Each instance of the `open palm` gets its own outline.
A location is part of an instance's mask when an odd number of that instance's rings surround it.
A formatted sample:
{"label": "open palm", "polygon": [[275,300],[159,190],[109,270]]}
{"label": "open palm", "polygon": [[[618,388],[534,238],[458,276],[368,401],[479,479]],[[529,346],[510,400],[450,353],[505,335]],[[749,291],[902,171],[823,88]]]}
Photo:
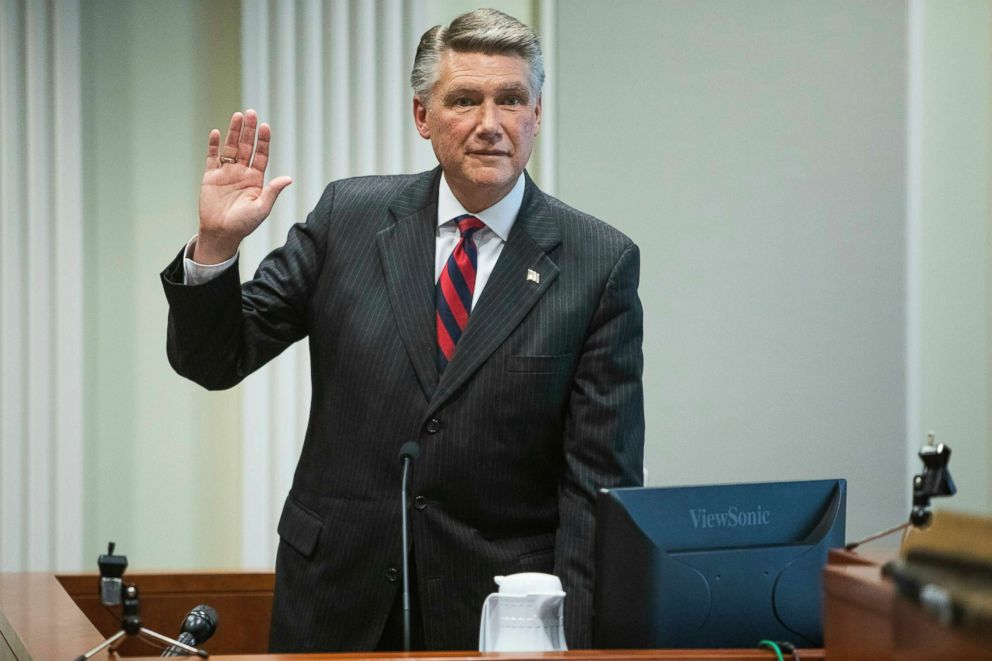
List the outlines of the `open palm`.
{"label": "open palm", "polygon": [[271,130],[267,123],[257,124],[257,113],[249,109],[244,114],[237,112],[232,117],[224,146],[220,146],[220,131],[215,129],[209,134],[207,158],[199,196],[200,227],[194,257],[195,261],[206,264],[218,263],[227,259],[235,254],[241,241],[259,226],[269,214],[278,195],[292,180],[288,177],[277,177],[265,185],[264,176],[268,161]]}

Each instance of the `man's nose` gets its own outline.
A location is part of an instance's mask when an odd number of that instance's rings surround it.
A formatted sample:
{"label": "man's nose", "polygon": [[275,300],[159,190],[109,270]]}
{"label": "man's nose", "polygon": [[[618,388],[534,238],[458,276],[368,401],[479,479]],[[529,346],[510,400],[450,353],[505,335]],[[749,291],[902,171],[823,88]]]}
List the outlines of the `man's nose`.
{"label": "man's nose", "polygon": [[479,110],[479,119],[477,129],[478,134],[489,139],[499,138],[502,132],[499,117],[499,110],[496,103],[488,101],[481,104]]}

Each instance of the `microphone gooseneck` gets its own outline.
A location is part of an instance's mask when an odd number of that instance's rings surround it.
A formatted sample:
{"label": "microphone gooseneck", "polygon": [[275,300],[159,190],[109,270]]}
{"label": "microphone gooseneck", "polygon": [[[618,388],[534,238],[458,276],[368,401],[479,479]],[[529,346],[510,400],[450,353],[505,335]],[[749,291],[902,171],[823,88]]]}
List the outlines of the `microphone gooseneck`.
{"label": "microphone gooseneck", "polygon": [[403,466],[402,473],[401,499],[402,535],[402,565],[403,591],[402,598],[404,651],[410,651],[411,635],[410,607],[409,572],[408,521],[407,485],[410,466],[420,455],[421,447],[417,441],[408,441],[401,446],[399,457]]}

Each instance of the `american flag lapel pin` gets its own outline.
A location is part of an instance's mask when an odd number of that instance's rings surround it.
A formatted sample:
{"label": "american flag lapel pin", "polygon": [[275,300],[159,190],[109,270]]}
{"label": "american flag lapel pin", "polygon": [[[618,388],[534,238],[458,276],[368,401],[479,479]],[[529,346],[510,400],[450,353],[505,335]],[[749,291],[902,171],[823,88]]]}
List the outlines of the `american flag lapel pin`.
{"label": "american flag lapel pin", "polygon": [[540,274],[532,269],[527,269],[527,281],[532,282],[539,285],[540,279]]}

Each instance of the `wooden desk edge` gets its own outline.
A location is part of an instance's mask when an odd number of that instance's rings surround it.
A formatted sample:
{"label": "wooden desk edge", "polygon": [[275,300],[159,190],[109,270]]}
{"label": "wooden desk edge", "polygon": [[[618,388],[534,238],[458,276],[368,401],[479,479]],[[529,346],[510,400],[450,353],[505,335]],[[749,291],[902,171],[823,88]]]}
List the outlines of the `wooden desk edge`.
{"label": "wooden desk edge", "polygon": [[[747,649],[670,649],[656,650],[631,649],[627,650],[572,650],[565,652],[525,653],[486,653],[465,651],[404,653],[400,652],[365,652],[306,654],[232,655],[211,655],[211,659],[222,661],[354,661],[362,659],[414,659],[418,661],[479,661],[491,659],[502,661],[545,661],[553,659],[572,661],[618,661],[626,659],[641,661],[767,661],[775,659],[775,654],[769,650]],[[803,661],[822,661],[825,657],[824,649],[801,649],[800,654]],[[128,657],[128,661],[150,661],[156,657]]]}

